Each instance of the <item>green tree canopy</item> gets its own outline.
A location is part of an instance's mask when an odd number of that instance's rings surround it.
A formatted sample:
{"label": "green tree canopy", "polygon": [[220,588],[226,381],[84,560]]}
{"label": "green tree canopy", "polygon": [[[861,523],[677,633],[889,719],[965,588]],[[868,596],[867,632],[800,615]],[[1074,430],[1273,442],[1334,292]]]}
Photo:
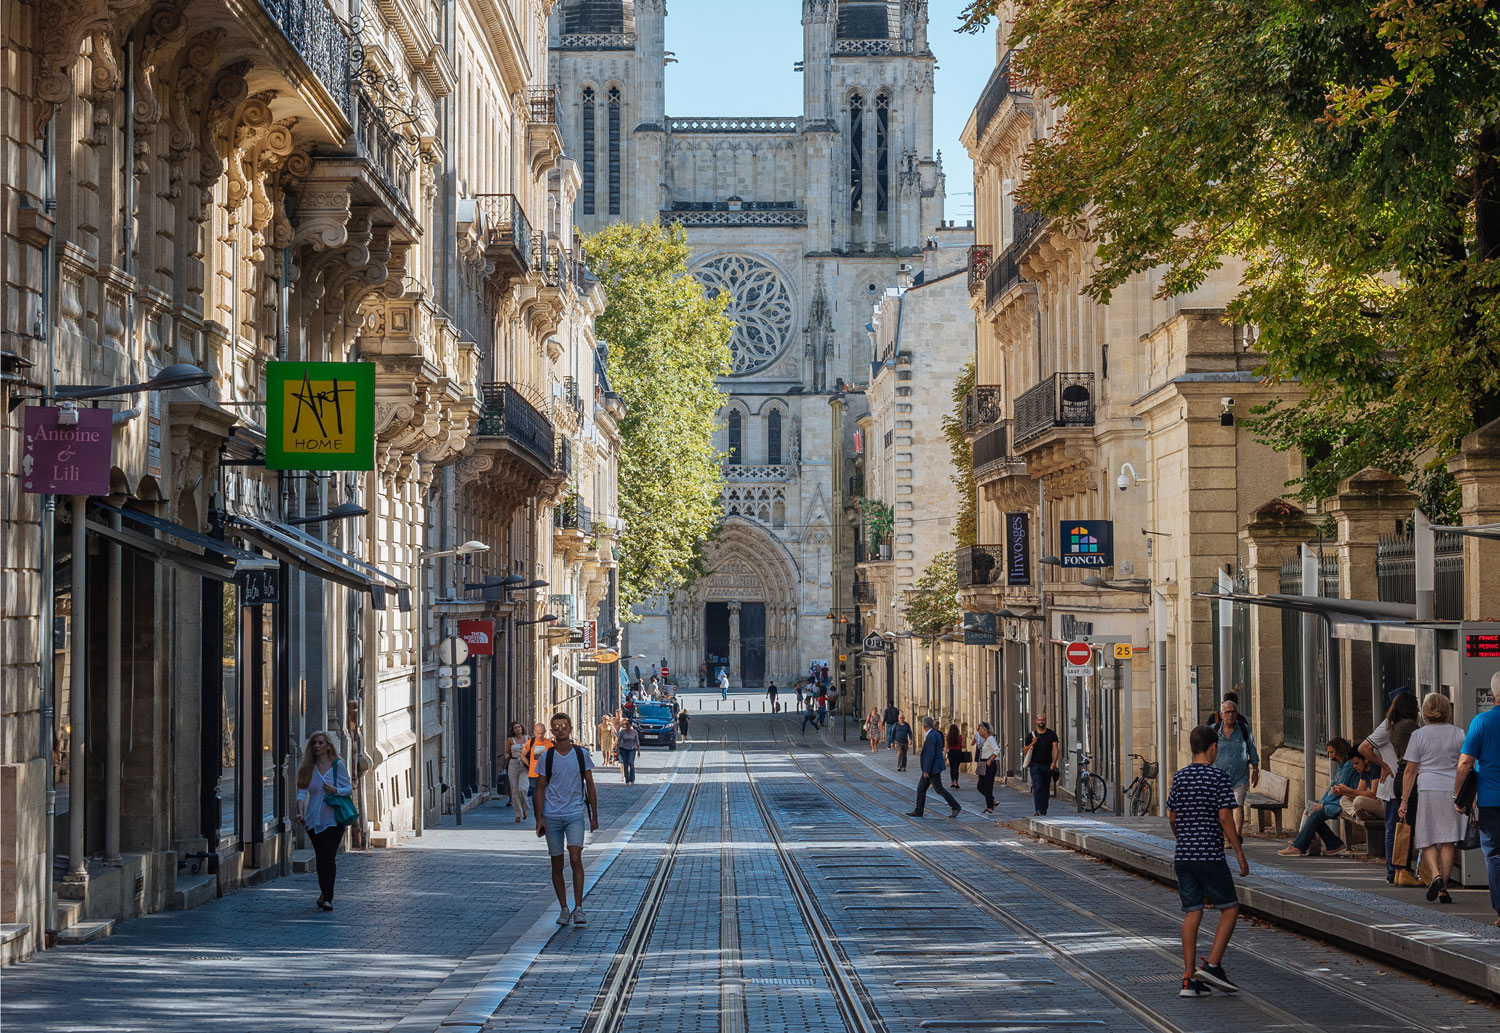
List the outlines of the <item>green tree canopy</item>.
{"label": "green tree canopy", "polygon": [[609,381],[626,403],[619,468],[620,513],[626,525],[618,575],[622,610],[630,619],[629,608],[647,598],[683,587],[703,572],[703,546],[711,539],[722,517],[720,456],[712,440],[725,399],[716,382],[730,371],[729,340],[735,324],[724,313],[729,297],[709,298],[688,271],[689,246],[681,226],[616,224],[585,240],[590,267],[603,283],[608,305],[595,324],[599,337],[609,343]]}
{"label": "green tree canopy", "polygon": [[[1452,454],[1459,436],[1500,416],[1500,7],[1482,0],[1325,0],[1162,0],[1148,5],[1075,0],[1018,0],[1012,38],[1023,79],[1066,105],[1058,133],[1036,146],[1021,199],[1046,214],[1090,223],[1101,263],[1088,293],[1103,300],[1131,274],[1162,265],[1162,293],[1189,291],[1228,255],[1244,256],[1249,266],[1230,318],[1257,326],[1267,379],[1301,386],[1260,421],[1258,430],[1279,448],[1301,448],[1312,464],[1302,487],[1308,496],[1326,496],[1341,478],[1371,464],[1405,477]],[[962,27],[976,30],[998,11],[1000,0],[973,0]]]}
{"label": "green tree canopy", "polygon": [[948,442],[955,472],[950,478],[958,493],[958,509],[953,534],[955,544],[961,547],[971,546],[977,544],[977,493],[972,460],[972,447],[964,434],[962,416],[965,399],[977,384],[976,362],[971,359],[964,367],[952,388],[954,409],[942,418],[942,430]]}
{"label": "green tree canopy", "polygon": [[934,558],[919,577],[907,600],[905,618],[911,630],[922,636],[935,637],[959,622],[959,610],[956,595],[958,589],[955,557],[953,551],[945,551]]}

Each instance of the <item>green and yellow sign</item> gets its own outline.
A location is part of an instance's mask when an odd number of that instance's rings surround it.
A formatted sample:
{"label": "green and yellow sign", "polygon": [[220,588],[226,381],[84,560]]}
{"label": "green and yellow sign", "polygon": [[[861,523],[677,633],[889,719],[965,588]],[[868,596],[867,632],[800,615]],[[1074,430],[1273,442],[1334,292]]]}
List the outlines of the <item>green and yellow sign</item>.
{"label": "green and yellow sign", "polygon": [[369,362],[272,362],[267,364],[267,427],[266,468],[271,470],[346,471],[368,471],[374,469],[374,366]]}

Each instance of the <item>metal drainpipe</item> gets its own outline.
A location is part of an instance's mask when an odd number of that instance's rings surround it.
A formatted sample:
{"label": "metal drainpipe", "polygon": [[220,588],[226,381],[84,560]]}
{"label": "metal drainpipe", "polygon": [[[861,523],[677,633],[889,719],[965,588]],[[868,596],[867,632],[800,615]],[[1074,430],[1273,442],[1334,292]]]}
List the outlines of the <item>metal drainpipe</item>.
{"label": "metal drainpipe", "polygon": [[[54,759],[55,652],[53,638],[55,615],[55,536],[56,496],[50,493],[42,496],[40,556],[40,634],[39,754],[44,763],[45,811],[43,880],[45,913],[37,931],[37,950],[46,949],[55,936],[56,906],[53,860],[55,853],[56,775]],[[55,232],[47,240],[42,272],[41,306],[47,353],[45,379],[47,402],[51,401],[56,385],[56,301],[54,288]],[[43,206],[50,216],[56,210],[55,114],[46,125],[43,138]]]}
{"label": "metal drainpipe", "polygon": [[[121,740],[121,671],[123,600],[123,559],[121,546],[114,540],[108,546],[107,644],[106,648],[107,740],[105,766],[105,864],[115,866],[123,865],[120,848],[120,812],[122,769]],[[122,523],[119,515],[112,515],[111,524],[118,532]]]}
{"label": "metal drainpipe", "polygon": [[71,497],[71,560],[70,677],[69,780],[69,857],[67,883],[87,883],[87,870],[84,852],[86,775],[84,763],[87,691],[86,667],[87,655],[86,511],[88,496],[76,495]]}

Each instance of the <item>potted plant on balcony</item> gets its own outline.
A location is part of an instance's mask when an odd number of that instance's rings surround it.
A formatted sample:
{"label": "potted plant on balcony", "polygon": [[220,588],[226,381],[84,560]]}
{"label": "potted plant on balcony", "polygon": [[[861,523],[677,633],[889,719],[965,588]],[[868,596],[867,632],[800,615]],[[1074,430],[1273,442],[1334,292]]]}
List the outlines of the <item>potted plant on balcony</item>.
{"label": "potted plant on balcony", "polygon": [[894,508],[878,499],[863,497],[859,499],[859,507],[863,518],[867,536],[872,549],[878,547],[879,559],[890,560],[890,537],[894,529]]}
{"label": "potted plant on balcony", "polygon": [[576,527],[581,501],[581,495],[575,487],[570,489],[558,506],[558,510],[564,527]]}

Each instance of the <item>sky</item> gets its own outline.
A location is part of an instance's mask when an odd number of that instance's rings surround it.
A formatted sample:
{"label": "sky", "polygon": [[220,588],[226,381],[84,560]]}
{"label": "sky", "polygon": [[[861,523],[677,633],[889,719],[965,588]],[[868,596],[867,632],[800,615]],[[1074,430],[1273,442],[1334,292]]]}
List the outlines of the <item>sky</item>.
{"label": "sky", "polygon": [[[672,116],[794,116],[802,113],[802,76],[792,68],[802,57],[801,0],[672,0],[666,22],[666,47],[677,59],[666,72],[667,113]],[[953,31],[966,0],[930,0],[928,39],[938,62],[934,110],[934,145],[942,153],[947,191],[945,217],[963,222],[973,217],[972,166],[958,138],[995,64],[994,29],[974,36]]]}

